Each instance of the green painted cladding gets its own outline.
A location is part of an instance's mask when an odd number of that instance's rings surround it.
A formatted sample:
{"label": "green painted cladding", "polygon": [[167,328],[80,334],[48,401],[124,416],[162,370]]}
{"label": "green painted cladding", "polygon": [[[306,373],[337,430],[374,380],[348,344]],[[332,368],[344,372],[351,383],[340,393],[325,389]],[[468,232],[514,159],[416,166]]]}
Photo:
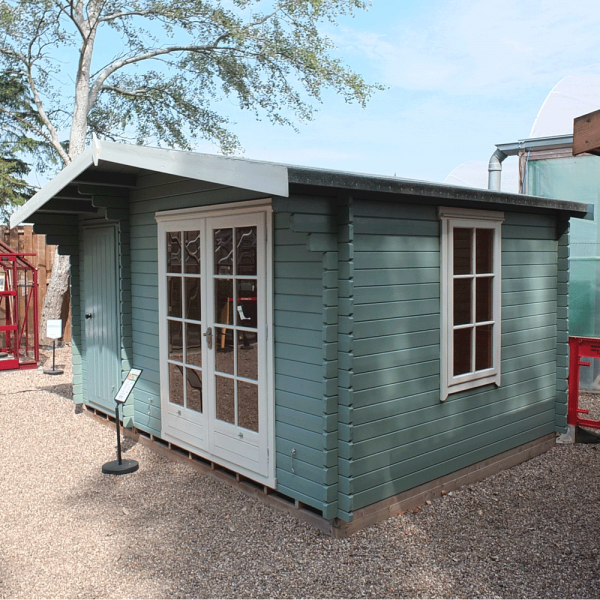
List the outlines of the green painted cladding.
{"label": "green painted cladding", "polygon": [[[351,520],[353,511],[565,427],[566,367],[568,223],[557,223],[553,216],[506,212],[502,230],[502,378],[500,388],[490,385],[451,395],[445,403],[440,402],[440,229],[436,206],[354,198],[344,194],[334,197],[291,194],[289,198],[273,198],[273,312],[276,479],[278,491],[321,511],[326,518]],[[145,371],[133,393],[134,405],[126,415],[141,431],[161,435],[159,363],[157,244],[156,212],[231,203],[262,198],[256,193],[154,174],[139,178],[137,187],[130,192],[128,210],[104,202],[112,217],[119,217],[119,297],[122,375],[133,365]],[[79,272],[80,256],[72,255],[74,395],[77,402],[85,398],[85,343],[80,302],[84,274]]]}
{"label": "green painted cladding", "polygon": [[439,225],[435,206],[396,205],[354,200],[354,275],[353,404],[340,411],[347,423],[340,425],[340,510],[346,514],[554,431],[557,385],[557,308],[559,283],[564,277],[558,270],[557,226],[554,217],[506,212],[502,230],[502,382],[500,388],[490,385],[451,395],[444,404],[439,401],[440,320],[439,253]]}

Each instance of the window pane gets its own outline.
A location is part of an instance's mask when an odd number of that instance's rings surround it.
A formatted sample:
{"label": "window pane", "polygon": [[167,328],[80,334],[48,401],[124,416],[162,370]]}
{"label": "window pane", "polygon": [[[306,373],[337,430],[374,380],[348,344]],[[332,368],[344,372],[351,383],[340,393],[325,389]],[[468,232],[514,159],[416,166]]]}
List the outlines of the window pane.
{"label": "window pane", "polygon": [[259,430],[258,415],[258,385],[240,381],[238,383],[238,426],[258,432]]}
{"label": "window pane", "polygon": [[181,367],[173,364],[169,364],[169,401],[180,406],[184,406],[183,395],[183,376]]}
{"label": "window pane", "polygon": [[472,330],[471,328],[454,330],[454,359],[453,372],[455,376],[471,372],[471,359],[472,353],[471,342]]}
{"label": "window pane", "polygon": [[194,369],[186,368],[186,383],[187,381],[186,394],[187,408],[202,413],[202,373],[199,371]]}
{"label": "window pane", "polygon": [[218,328],[216,338],[217,345],[215,350],[216,354],[216,363],[215,367],[217,371],[234,375],[234,330],[229,328]]}
{"label": "window pane", "polygon": [[476,278],[476,322],[493,321],[493,298],[492,294],[493,284],[493,277]]}
{"label": "window pane", "polygon": [[186,307],[185,314],[185,318],[188,319],[200,321],[201,319],[201,282],[200,278],[185,278],[185,303]]}
{"label": "window pane", "polygon": [[472,274],[472,230],[464,228],[453,228],[453,243],[454,259],[453,269],[455,275],[468,274]]}
{"label": "window pane", "polygon": [[476,273],[493,273],[493,241],[494,231],[490,229],[476,229]]}
{"label": "window pane", "polygon": [[201,326],[197,324],[186,323],[186,363],[200,367],[202,366],[201,357],[201,343],[202,339],[201,330]]}
{"label": "window pane", "polygon": [[472,322],[472,279],[454,279],[454,293],[453,297],[454,305],[454,326],[458,325],[467,324]]}
{"label": "window pane", "polygon": [[216,376],[216,416],[218,420],[224,421],[230,423],[235,424],[235,392],[234,387],[235,383],[233,379]]}
{"label": "window pane", "polygon": [[476,328],[476,370],[481,370],[493,367],[493,348],[492,344],[493,338],[493,325],[484,325]]}
{"label": "window pane", "polygon": [[168,320],[168,358],[175,361],[183,362],[183,350],[182,327],[182,323],[178,321],[174,321]]}
{"label": "window pane", "polygon": [[257,280],[236,280],[237,294],[237,325],[245,327],[257,327]]}
{"label": "window pane", "polygon": [[245,378],[256,380],[258,379],[257,349],[256,340],[256,332],[240,332],[240,339],[238,339],[237,358],[237,363],[238,375]]}
{"label": "window pane", "polygon": [[184,233],[185,239],[185,251],[184,255],[185,265],[185,273],[194,274],[200,274],[200,231],[187,231]]}
{"label": "window pane", "polygon": [[233,325],[233,319],[234,301],[233,294],[233,279],[214,279],[215,297],[215,312],[214,319],[216,323],[221,323],[227,325]]}
{"label": "window pane", "polygon": [[167,272],[174,273],[181,273],[181,232],[167,232]]}
{"label": "window pane", "polygon": [[182,281],[180,277],[167,277],[167,300],[168,304],[167,311],[167,316],[181,318],[182,314]]}
{"label": "window pane", "polygon": [[233,275],[233,229],[220,229],[214,231],[214,275]]}
{"label": "window pane", "polygon": [[237,259],[237,275],[257,275],[257,242],[256,227],[246,227],[236,229]]}

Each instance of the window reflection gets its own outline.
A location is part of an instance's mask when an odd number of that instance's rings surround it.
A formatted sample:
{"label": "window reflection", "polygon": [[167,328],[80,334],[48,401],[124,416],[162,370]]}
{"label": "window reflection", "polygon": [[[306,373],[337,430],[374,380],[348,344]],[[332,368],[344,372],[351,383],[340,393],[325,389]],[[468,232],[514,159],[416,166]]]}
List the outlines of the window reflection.
{"label": "window reflection", "polygon": [[214,231],[214,275],[233,275],[233,229],[219,229]]}

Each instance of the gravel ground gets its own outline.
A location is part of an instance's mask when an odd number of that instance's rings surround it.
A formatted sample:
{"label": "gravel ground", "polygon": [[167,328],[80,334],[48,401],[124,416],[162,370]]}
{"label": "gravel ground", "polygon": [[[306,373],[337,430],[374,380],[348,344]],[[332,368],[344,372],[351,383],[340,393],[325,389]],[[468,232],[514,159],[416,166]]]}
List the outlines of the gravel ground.
{"label": "gravel ground", "polygon": [[348,539],[332,540],[307,525],[249,498],[226,483],[203,475],[186,465],[171,461],[128,439],[126,456],[140,461],[139,472],[121,477],[101,475],[101,464],[114,459],[115,431],[72,409],[69,352],[61,348],[56,363],[65,367],[64,376],[45,376],[42,371],[0,372],[0,457],[0,598],[369,597],[404,597],[591,598],[600,596],[600,447],[593,445],[562,445],[524,464],[440,498],[417,510],[368,528]]}

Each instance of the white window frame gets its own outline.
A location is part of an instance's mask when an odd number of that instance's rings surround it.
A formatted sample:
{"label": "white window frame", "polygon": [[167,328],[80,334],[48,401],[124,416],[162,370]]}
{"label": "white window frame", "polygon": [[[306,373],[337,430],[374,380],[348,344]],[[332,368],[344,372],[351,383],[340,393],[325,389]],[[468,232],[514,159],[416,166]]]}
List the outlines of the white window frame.
{"label": "white window frame", "polygon": [[[501,376],[501,224],[504,219],[504,212],[439,207],[438,214],[441,224],[440,276],[441,284],[441,323],[440,400],[445,401],[450,394],[489,384],[500,385]],[[493,329],[492,348],[493,355],[491,368],[453,376],[454,357],[454,328],[453,317],[454,313],[453,274],[454,255],[453,248],[453,232],[454,228],[477,228],[490,229],[494,231],[493,249],[492,316]],[[473,313],[475,310],[475,300],[473,300]],[[472,322],[476,320],[473,314]]]}

